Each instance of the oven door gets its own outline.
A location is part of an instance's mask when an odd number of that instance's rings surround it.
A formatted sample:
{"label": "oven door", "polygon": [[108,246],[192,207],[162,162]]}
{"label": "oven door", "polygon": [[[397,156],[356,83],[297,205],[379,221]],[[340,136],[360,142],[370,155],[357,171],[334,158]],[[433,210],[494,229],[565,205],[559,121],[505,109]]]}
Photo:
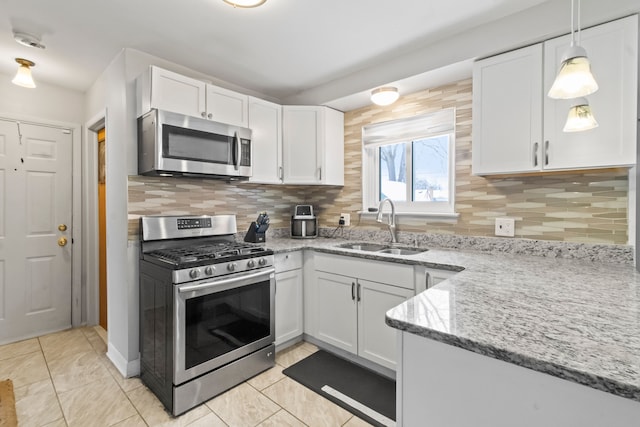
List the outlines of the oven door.
{"label": "oven door", "polygon": [[178,385],[256,351],[275,342],[275,269],[270,267],[262,270],[229,275],[222,278],[189,283],[175,286],[174,295],[174,384]]}

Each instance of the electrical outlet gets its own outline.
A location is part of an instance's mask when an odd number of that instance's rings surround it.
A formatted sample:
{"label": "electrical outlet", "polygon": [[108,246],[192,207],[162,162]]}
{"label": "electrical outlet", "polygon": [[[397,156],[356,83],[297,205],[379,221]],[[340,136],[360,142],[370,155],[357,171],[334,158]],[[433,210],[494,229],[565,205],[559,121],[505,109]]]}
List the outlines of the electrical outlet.
{"label": "electrical outlet", "polygon": [[341,225],[347,226],[350,226],[350,214],[346,213],[341,213],[340,215],[340,219],[345,223]]}
{"label": "electrical outlet", "polygon": [[504,218],[495,218],[495,236],[515,237],[515,218],[502,217]]}

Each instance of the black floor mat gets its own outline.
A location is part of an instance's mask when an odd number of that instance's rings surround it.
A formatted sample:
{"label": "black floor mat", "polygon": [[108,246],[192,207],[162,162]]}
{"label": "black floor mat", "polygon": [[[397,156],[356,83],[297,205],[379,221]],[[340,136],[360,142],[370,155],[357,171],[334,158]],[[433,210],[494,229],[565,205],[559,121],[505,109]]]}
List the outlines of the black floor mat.
{"label": "black floor mat", "polygon": [[395,381],[351,362],[321,350],[282,371],[284,374],[337,404],[371,424],[378,426],[384,425],[362,412],[322,390],[323,386],[327,385],[345,395],[391,420],[396,420],[396,398]]}

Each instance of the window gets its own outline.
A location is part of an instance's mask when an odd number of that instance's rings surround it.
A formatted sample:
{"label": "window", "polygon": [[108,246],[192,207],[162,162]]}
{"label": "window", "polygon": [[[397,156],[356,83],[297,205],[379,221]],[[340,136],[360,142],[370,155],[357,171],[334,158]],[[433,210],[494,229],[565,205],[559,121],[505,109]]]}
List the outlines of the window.
{"label": "window", "polygon": [[397,212],[404,213],[445,215],[454,213],[455,140],[455,109],[451,108],[424,115],[369,125],[363,128],[363,208],[377,207],[381,200],[388,198],[394,202]]}

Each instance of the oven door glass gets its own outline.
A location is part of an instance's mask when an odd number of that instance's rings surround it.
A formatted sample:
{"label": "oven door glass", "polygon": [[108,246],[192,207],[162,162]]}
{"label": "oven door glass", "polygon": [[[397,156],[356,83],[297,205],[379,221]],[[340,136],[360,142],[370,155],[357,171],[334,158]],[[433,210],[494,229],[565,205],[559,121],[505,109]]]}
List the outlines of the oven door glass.
{"label": "oven door glass", "polygon": [[179,381],[184,381],[207,372],[268,345],[274,341],[274,274],[270,268],[268,273],[235,275],[240,277],[177,287],[177,305],[176,376]]}

